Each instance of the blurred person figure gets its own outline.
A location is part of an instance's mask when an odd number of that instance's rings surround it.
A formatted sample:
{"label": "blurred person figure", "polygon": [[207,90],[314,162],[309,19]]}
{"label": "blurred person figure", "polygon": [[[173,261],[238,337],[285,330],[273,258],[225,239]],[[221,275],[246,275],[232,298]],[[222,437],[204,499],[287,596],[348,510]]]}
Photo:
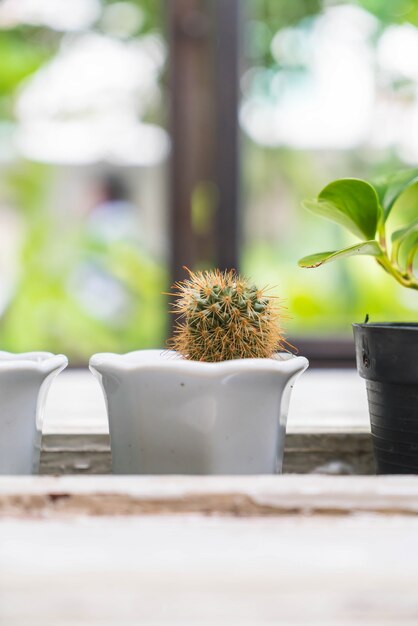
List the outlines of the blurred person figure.
{"label": "blurred person figure", "polygon": [[132,288],[125,279],[128,273],[127,266],[131,262],[132,256],[140,255],[141,241],[139,222],[136,206],[130,201],[128,190],[122,178],[114,174],[109,174],[101,179],[95,201],[86,218],[83,236],[83,260],[75,268],[70,280],[70,288],[84,310],[95,318],[113,325],[119,325],[128,317],[134,306]]}
{"label": "blurred person figure", "polygon": [[135,206],[129,199],[129,194],[126,186],[122,178],[114,174],[108,174],[102,179],[98,194],[97,202],[93,207],[90,212],[87,219],[87,234],[93,238],[109,244],[119,241],[135,241],[139,243],[140,239],[140,226]]}

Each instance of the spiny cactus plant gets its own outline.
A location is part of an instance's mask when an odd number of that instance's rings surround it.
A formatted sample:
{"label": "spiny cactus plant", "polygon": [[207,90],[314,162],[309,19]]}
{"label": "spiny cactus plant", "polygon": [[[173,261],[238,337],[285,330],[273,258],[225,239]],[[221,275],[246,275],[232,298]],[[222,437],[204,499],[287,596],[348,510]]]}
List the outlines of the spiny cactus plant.
{"label": "spiny cactus plant", "polygon": [[179,316],[179,321],[169,345],[185,358],[197,361],[216,362],[234,359],[272,357],[275,351],[282,349],[285,342],[279,324],[281,308],[274,297],[266,295],[266,289],[259,289],[234,271],[224,272],[217,270],[198,272],[189,271],[189,278],[172,286],[176,293],[169,294],[176,297],[172,312]]}

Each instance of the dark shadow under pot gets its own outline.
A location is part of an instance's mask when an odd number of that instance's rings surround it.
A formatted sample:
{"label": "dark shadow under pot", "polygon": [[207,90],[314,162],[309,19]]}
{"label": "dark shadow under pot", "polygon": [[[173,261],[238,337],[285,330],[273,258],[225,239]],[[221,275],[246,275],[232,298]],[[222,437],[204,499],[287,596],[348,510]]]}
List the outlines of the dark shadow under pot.
{"label": "dark shadow under pot", "polygon": [[361,377],[365,378],[368,398],[372,437],[377,474],[418,474],[418,324],[409,323],[377,324],[353,324],[356,349],[357,368]]}

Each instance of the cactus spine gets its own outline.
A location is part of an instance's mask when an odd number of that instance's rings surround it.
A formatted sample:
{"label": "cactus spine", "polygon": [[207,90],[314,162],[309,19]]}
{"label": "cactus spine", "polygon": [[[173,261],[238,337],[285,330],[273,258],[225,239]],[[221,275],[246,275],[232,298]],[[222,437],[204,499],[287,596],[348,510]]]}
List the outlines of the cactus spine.
{"label": "cactus spine", "polygon": [[171,312],[179,316],[179,321],[169,345],[185,358],[196,361],[215,362],[234,359],[272,357],[275,351],[282,349],[285,342],[279,324],[280,308],[271,296],[267,297],[265,289],[259,289],[233,271],[223,272],[218,270],[195,272],[188,270],[189,278],[172,286],[176,293],[170,294],[177,297]]}

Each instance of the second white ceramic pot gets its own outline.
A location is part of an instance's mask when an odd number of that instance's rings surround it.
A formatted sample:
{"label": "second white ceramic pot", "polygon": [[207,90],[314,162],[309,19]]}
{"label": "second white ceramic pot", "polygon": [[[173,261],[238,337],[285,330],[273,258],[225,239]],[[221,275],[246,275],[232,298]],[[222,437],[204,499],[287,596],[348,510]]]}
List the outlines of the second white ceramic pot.
{"label": "second white ceramic pot", "polygon": [[194,362],[183,359],[173,352],[156,350],[143,350],[122,355],[106,353],[94,355],[90,361],[90,369],[100,379],[107,405],[111,443],[113,472],[119,474],[269,474],[281,472],[290,395],[294,381],[308,366],[307,358],[281,353],[270,359],[248,359],[211,363]]}
{"label": "second white ceramic pot", "polygon": [[56,355],[46,352],[35,352],[16,354],[5,352],[0,352],[0,474],[30,474],[38,472],[40,459],[43,415],[47,392],[54,377],[65,368],[68,362],[64,355]]}

